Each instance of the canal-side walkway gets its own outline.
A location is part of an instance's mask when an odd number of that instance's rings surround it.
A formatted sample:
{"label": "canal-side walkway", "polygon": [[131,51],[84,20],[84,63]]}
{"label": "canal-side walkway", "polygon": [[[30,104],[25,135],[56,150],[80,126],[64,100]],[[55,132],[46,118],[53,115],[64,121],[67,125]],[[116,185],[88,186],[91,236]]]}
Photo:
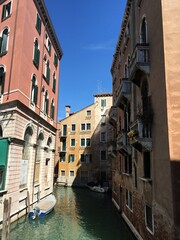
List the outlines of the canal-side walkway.
{"label": "canal-side walkway", "polygon": [[55,209],[48,216],[34,220],[30,220],[26,217],[22,217],[19,221],[14,222],[11,226],[11,230],[10,239],[13,240],[62,240],[135,240],[135,238],[115,208],[109,195],[93,192],[87,189],[64,187],[55,186],[54,191],[57,201]]}

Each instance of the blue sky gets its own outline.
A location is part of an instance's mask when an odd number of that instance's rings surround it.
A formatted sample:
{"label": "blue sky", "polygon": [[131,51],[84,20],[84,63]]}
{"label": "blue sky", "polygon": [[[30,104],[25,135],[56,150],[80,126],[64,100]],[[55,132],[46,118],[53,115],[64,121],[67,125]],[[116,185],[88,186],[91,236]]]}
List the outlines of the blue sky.
{"label": "blue sky", "polygon": [[71,105],[71,112],[75,112],[80,110],[93,103],[94,99],[93,95],[99,93],[112,91],[112,78],[110,72],[117,41],[120,31],[121,23],[125,7],[126,0],[45,0],[46,5],[58,38],[63,51],[63,56],[61,60],[60,79],[58,114],[58,120],[59,120],[65,117],[65,105]]}

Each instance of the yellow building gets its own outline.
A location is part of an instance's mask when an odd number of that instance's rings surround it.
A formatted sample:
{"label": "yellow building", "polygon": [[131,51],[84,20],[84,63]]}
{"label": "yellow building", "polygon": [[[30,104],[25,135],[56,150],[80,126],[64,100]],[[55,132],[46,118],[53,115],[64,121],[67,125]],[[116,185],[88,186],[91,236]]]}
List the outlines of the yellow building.
{"label": "yellow building", "polygon": [[178,40],[180,35],[180,4],[179,0],[136,0],[128,0],[125,11],[120,33],[117,44],[111,70],[113,81],[113,106],[110,112],[110,116],[114,127],[114,145],[111,146],[111,155],[114,157],[112,169],[113,173],[112,178],[112,194],[113,202],[121,212],[124,218],[139,239],[161,239],[165,240],[176,239],[180,239],[180,166],[180,85],[179,77],[180,73],[179,63],[180,55],[180,45]]}
{"label": "yellow building", "polygon": [[66,106],[66,118],[61,120],[58,124],[57,154],[56,161],[58,165],[58,176],[57,183],[70,186],[75,185],[86,185],[87,183],[92,181],[95,182],[97,181],[106,184],[111,184],[111,160],[108,155],[108,144],[112,136],[111,134],[112,128],[108,121],[108,116],[109,110],[112,105],[112,93],[105,93],[101,94],[94,95],[94,103],[88,106],[77,112],[70,114],[70,106]]}

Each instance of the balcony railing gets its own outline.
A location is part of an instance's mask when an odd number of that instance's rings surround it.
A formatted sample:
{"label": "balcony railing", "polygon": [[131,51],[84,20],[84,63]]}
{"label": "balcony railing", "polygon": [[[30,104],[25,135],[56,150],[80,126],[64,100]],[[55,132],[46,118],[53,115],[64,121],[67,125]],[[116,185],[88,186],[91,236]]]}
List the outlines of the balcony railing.
{"label": "balcony railing", "polygon": [[117,107],[113,106],[110,108],[109,115],[109,123],[114,126],[116,126],[117,118]]}
{"label": "balcony railing", "polygon": [[130,80],[136,83],[137,78],[136,74],[137,70],[139,70],[141,71],[149,74],[150,70],[150,66],[149,51],[149,44],[137,44],[135,48],[131,57],[131,61],[129,66]]}
{"label": "balcony railing", "polygon": [[120,84],[118,89],[116,93],[116,99],[115,103],[117,107],[118,106],[122,104],[126,104],[128,98],[129,100],[131,96],[131,82],[127,79],[129,78],[123,78],[120,80]]}
{"label": "balcony railing", "polygon": [[66,138],[67,136],[67,132],[64,132],[60,131],[59,134],[59,138]]}
{"label": "balcony railing", "polygon": [[151,151],[152,149],[152,144],[151,133],[150,124],[144,124],[141,119],[136,119],[130,126],[130,132],[127,133],[128,137],[129,137],[129,141],[132,146],[139,151],[142,152],[142,150]]}
{"label": "balcony railing", "polygon": [[108,155],[113,158],[116,158],[117,153],[116,148],[116,143],[115,142],[111,142],[108,147]]}
{"label": "balcony railing", "polygon": [[127,135],[125,131],[121,131],[118,135],[117,140],[117,152],[118,150],[121,154],[126,155],[130,155],[131,153],[131,146],[129,144]]}

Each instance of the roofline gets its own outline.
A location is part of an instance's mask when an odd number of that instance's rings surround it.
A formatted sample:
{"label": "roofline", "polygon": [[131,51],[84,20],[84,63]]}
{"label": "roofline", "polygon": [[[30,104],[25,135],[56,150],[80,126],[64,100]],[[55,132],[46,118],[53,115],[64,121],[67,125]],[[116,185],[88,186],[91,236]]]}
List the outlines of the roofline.
{"label": "roofline", "polygon": [[63,55],[63,52],[58,39],[52,23],[48,13],[47,9],[45,5],[44,0],[34,0],[35,5],[36,3],[37,8],[42,14],[44,25],[48,32],[50,36],[53,41],[53,44],[59,59],[61,59]]}
{"label": "roofline", "polygon": [[92,96],[97,97],[102,97],[113,96],[113,94],[109,92],[110,93],[105,93],[95,94]]}
{"label": "roofline", "polygon": [[118,55],[122,41],[123,41],[123,37],[125,30],[127,22],[129,17],[130,11],[132,0],[127,0],[126,7],[125,9],[123,18],[120,30],[120,35],[119,33],[118,41],[116,47],[115,52],[113,56],[113,60],[111,68],[111,74],[112,72],[112,71],[115,66],[118,56]]}
{"label": "roofline", "polygon": [[62,119],[57,122],[59,123],[64,120],[71,117],[80,112],[93,105],[95,104],[93,103],[89,105],[76,112],[72,113],[72,115],[69,115],[69,116]]}

